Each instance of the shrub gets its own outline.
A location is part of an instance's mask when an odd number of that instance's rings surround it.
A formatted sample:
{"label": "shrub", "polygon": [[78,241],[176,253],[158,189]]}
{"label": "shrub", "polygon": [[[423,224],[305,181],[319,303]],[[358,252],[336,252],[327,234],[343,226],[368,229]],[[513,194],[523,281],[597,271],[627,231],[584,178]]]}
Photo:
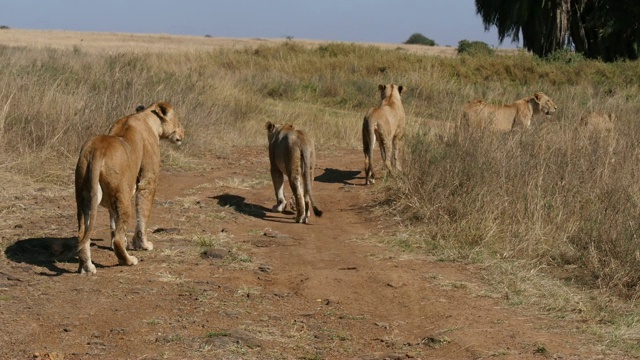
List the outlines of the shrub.
{"label": "shrub", "polygon": [[0,30],[5,30],[10,29],[9,26],[4,25],[0,25]]}
{"label": "shrub", "polygon": [[569,49],[561,49],[551,53],[545,57],[545,59],[552,62],[571,63],[575,63],[583,61],[586,59],[582,54],[576,52]]}
{"label": "shrub", "polygon": [[415,44],[420,45],[433,46],[437,45],[435,41],[431,39],[430,39],[419,33],[415,33],[408,37],[410,38],[403,43],[406,44]]}
{"label": "shrub", "polygon": [[459,41],[457,49],[458,54],[477,55],[491,55],[496,51],[484,42],[480,41],[468,41],[467,39]]}

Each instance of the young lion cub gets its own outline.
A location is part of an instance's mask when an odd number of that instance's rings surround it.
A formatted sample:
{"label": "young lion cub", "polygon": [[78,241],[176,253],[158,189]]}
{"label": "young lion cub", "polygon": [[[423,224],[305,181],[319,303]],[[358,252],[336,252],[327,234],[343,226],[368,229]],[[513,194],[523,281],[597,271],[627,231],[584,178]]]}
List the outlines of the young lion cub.
{"label": "young lion cub", "polygon": [[295,202],[296,214],[296,222],[308,223],[311,208],[316,216],[320,217],[322,213],[314,204],[312,193],[312,185],[315,162],[315,152],[313,139],[304,131],[295,129],[292,124],[277,125],[267,121],[265,127],[268,132],[269,154],[272,181],[274,186],[277,203],[272,209],[277,212],[282,212],[286,205],[286,201],[283,189],[285,172],[288,179]]}

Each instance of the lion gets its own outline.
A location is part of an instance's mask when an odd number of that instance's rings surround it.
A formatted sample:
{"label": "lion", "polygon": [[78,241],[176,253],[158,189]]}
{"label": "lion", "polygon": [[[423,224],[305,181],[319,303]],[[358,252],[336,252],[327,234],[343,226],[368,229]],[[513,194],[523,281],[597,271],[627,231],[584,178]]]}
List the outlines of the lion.
{"label": "lion", "polygon": [[315,152],[313,139],[303,130],[295,129],[293,125],[289,124],[278,125],[268,121],[265,125],[268,135],[268,146],[270,165],[270,171],[277,201],[277,204],[273,206],[273,211],[282,212],[286,205],[286,201],[283,190],[284,184],[284,174],[287,176],[294,200],[296,215],[295,219],[296,223],[308,223],[312,209],[316,217],[321,217],[323,212],[316,207],[312,192],[312,182],[314,178]]}
{"label": "lion", "polygon": [[463,125],[467,128],[485,128],[496,131],[503,132],[507,132],[520,127],[526,129],[530,127],[533,116],[542,113],[549,116],[556,112],[557,107],[550,97],[541,92],[534,93],[534,95],[520,99],[511,104],[501,105],[488,104],[481,100],[472,101],[463,106]]}
{"label": "lion", "polygon": [[609,132],[613,130],[615,122],[616,117],[614,113],[606,114],[592,112],[582,115],[578,124],[580,127],[589,131],[594,131]]}
{"label": "lion", "polygon": [[160,165],[160,154],[159,139],[167,139],[178,146],[184,141],[184,130],[176,113],[168,102],[159,102],[118,120],[110,129],[108,135],[96,135],[84,143],[81,149],[75,172],[75,185],[78,225],[78,241],[79,273],[96,274],[96,268],[91,260],[90,247],[90,237],[96,220],[98,204],[109,209],[112,247],[121,265],[136,265],[139,260],[127,253],[126,233],[131,213],[132,200],[135,194],[136,226],[133,242],[133,249],[153,250],[153,244],[146,239],[146,229],[156,188]]}
{"label": "lion", "polygon": [[381,156],[387,171],[397,170],[401,171],[401,167],[399,159],[399,155],[403,140],[405,123],[406,122],[404,109],[401,100],[401,96],[405,88],[401,85],[399,86],[391,84],[387,85],[378,85],[381,97],[381,102],[379,106],[370,108],[364,118],[362,129],[363,145],[363,150],[365,158],[365,171],[366,185],[375,184],[375,175],[372,163],[373,151],[377,139],[381,152]]}

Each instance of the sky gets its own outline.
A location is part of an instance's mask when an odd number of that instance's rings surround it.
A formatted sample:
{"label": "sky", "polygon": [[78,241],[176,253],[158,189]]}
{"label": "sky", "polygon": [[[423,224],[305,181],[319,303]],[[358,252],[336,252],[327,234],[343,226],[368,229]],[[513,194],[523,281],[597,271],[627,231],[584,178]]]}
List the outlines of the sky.
{"label": "sky", "polygon": [[475,13],[475,0],[253,0],[89,0],[0,0],[0,24],[12,28],[29,29],[138,33],[162,33],[166,34],[242,38],[276,38],[291,37],[298,39],[356,42],[402,43],[416,32],[434,40],[438,45],[457,46],[460,40],[483,41],[493,46],[505,48],[512,48],[518,46],[507,40],[500,45],[495,27],[486,33],[481,18]]}

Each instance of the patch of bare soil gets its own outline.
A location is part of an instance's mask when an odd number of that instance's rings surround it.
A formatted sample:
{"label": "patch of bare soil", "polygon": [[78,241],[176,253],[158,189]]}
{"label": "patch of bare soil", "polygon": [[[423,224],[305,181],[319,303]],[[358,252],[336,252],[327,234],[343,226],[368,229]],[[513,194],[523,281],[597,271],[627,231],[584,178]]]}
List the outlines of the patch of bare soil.
{"label": "patch of bare soil", "polygon": [[1,191],[0,232],[4,251],[0,264],[0,359],[478,359],[482,358],[523,359],[561,358],[566,359],[612,358],[582,332],[580,323],[546,317],[522,308],[507,306],[507,301],[483,284],[476,266],[442,262],[376,244],[373,240],[393,234],[394,229],[370,218],[366,205],[370,202],[370,188],[363,186],[361,151],[344,149],[330,154],[319,153],[314,187],[316,200],[325,214],[306,225],[293,223],[293,213],[271,213],[275,198],[268,174],[268,158],[264,147],[240,149],[228,158],[211,158],[206,171],[162,172],[149,231],[155,250],[132,252],[142,261],[134,267],[117,266],[117,259],[109,247],[108,213],[101,208],[91,249],[98,271],[93,277],[76,274],[78,263],[73,251],[76,224],[73,190],[34,186],[18,192],[6,187]]}

